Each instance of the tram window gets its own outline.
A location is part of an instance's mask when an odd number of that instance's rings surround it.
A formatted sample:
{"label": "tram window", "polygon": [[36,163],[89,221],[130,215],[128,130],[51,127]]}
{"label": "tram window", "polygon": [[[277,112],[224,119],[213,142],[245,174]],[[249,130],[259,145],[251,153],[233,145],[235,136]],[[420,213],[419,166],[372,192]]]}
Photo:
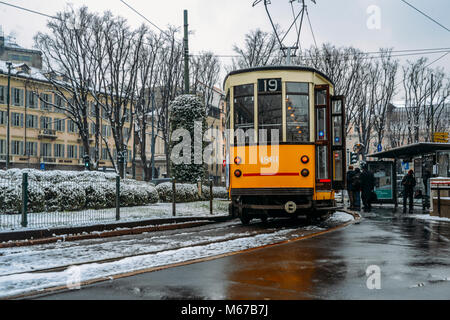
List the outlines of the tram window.
{"label": "tram window", "polygon": [[342,101],[340,100],[333,100],[332,105],[332,113],[335,114],[340,114],[342,111]]}
{"label": "tram window", "polygon": [[326,121],[326,108],[318,108],[316,109],[317,129],[316,136],[316,140],[327,140]]}
{"label": "tram window", "polygon": [[258,122],[259,138],[259,142],[265,143],[270,142],[277,142],[281,141],[282,133],[282,102],[281,93],[279,94],[258,94]]}
{"label": "tram window", "polygon": [[294,82],[287,82],[286,85],[286,91],[287,93],[298,94],[309,94],[309,85],[308,83]]}
{"label": "tram window", "polygon": [[332,119],[332,124],[333,130],[332,128],[333,136],[333,145],[336,146],[341,146],[342,144],[342,116],[333,116]]}
{"label": "tram window", "polygon": [[308,83],[290,82],[286,82],[286,106],[287,142],[305,142],[309,141],[309,87]]}
{"label": "tram window", "polygon": [[321,180],[324,179],[328,179],[328,163],[327,159],[328,155],[327,146],[317,146],[317,179]]}
{"label": "tram window", "polygon": [[334,169],[333,171],[334,175],[333,180],[336,181],[343,181],[343,163],[342,150],[338,150],[333,152],[333,165]]}
{"label": "tram window", "polygon": [[247,96],[253,96],[254,94],[254,84],[248,84],[244,85],[234,86],[234,97]]}
{"label": "tram window", "polygon": [[318,90],[317,92],[316,90],[315,104],[318,105],[325,105],[327,104],[326,100],[327,96],[327,91],[325,90]]}
{"label": "tram window", "polygon": [[245,131],[254,128],[254,100],[253,84],[248,85],[234,86],[234,129],[236,130],[241,129]]}

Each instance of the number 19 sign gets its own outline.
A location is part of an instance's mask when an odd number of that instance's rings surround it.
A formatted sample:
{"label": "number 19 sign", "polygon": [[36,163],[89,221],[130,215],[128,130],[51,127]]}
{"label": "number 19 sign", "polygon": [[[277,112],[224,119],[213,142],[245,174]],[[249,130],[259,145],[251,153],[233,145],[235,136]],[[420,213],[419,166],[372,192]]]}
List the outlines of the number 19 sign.
{"label": "number 19 sign", "polygon": [[258,92],[266,93],[270,93],[281,92],[281,78],[275,78],[273,79],[258,79]]}

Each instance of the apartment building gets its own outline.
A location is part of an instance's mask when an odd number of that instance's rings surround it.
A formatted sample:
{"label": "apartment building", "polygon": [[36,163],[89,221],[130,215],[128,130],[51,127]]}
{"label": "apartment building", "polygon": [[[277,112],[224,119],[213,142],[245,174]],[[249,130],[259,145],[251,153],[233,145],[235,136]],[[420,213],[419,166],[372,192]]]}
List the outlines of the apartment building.
{"label": "apartment building", "polygon": [[[64,100],[54,92],[52,86],[44,75],[41,70],[23,64],[13,65],[10,78],[10,119],[9,123],[10,131],[9,139],[11,168],[34,168],[46,170],[84,170],[83,157],[85,153],[76,124],[60,109],[51,105],[63,106]],[[104,139],[100,139],[99,147],[95,149],[95,103],[93,97],[90,101],[90,107],[88,120],[89,128],[90,157],[94,160],[96,152],[99,160],[99,170],[112,170],[113,166],[109,156],[108,147],[115,160],[117,155],[112,134],[111,125],[102,112],[100,119],[99,128]],[[8,69],[5,61],[0,61],[0,168],[4,169],[6,165],[7,149],[7,126]],[[125,135],[131,135],[128,143],[127,164],[127,173],[131,173],[132,145],[134,144],[131,124],[129,120],[125,123],[124,130]]]}

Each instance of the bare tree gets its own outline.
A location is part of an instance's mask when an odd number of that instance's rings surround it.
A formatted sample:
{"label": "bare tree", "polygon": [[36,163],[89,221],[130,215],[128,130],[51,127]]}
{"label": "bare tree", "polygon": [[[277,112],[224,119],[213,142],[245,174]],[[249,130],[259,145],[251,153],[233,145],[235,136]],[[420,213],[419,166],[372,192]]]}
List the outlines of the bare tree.
{"label": "bare tree", "polygon": [[191,74],[191,94],[200,94],[203,96],[207,113],[209,112],[209,108],[213,100],[214,95],[214,91],[213,87],[217,84],[219,78],[221,66],[220,62],[216,56],[211,52],[204,52],[197,56],[192,57],[190,62]]}
{"label": "bare tree", "polygon": [[[143,25],[137,30],[131,30],[127,24],[126,20],[120,17],[114,17],[110,12],[106,12],[102,18],[102,26],[101,30],[104,42],[96,44],[105,48],[104,56],[97,55],[95,58],[99,69],[98,87],[91,92],[102,111],[104,116],[109,122],[111,126],[116,152],[119,159],[125,157],[127,153],[127,146],[129,141],[132,136],[133,110],[137,98],[136,93],[139,62],[139,55],[147,30]],[[102,135],[104,141],[111,161],[122,178],[124,175],[124,167],[121,163],[117,164],[106,138]],[[127,122],[130,126],[124,126]]]}
{"label": "bare tree", "polygon": [[[148,31],[145,44],[142,48],[139,57],[139,61],[138,90],[138,97],[136,101],[134,126],[135,138],[138,143],[141,163],[144,171],[144,180],[149,181],[152,176],[149,164],[155,159],[148,161],[146,148],[147,144],[147,133],[149,116],[155,120],[156,111],[152,113],[152,106],[155,107],[155,97],[156,87],[158,83],[159,69],[158,57],[163,43],[162,34],[157,35]],[[157,136],[157,123],[154,123],[154,130],[156,131],[151,142],[152,149],[154,147]],[[137,152],[133,152],[134,158]],[[135,165],[135,157],[132,164]],[[137,146],[135,142],[134,147]]]}
{"label": "bare tree", "polygon": [[391,103],[391,101],[395,93],[395,82],[398,66],[398,61],[392,60],[391,53],[392,50],[380,50],[381,55],[379,60],[373,62],[374,69],[378,71],[376,73],[378,78],[375,84],[372,88],[372,93],[374,96],[374,127],[377,137],[376,144],[381,144],[383,140],[386,130],[388,109]]}
{"label": "bare tree", "polygon": [[315,68],[329,76],[333,83],[336,95],[342,95],[346,97],[346,119],[345,121],[347,133],[348,134],[356,117],[361,98],[360,88],[364,79],[365,81],[363,68],[368,65],[365,62],[365,55],[359,50],[351,47],[343,48],[338,48],[328,43],[322,45],[321,49],[314,47],[304,51],[302,56],[295,58],[295,63],[299,65],[304,65]]}
{"label": "bare tree", "polygon": [[183,74],[184,70],[183,65],[183,46],[175,38],[177,31],[175,28],[170,27],[169,30],[164,33],[164,43],[159,53],[158,62],[160,66],[158,69],[159,71],[158,77],[157,90],[155,93],[156,101],[158,101],[156,112],[157,124],[158,132],[160,132],[164,145],[167,173],[170,177],[170,156],[169,152],[170,138],[169,111],[169,104],[175,97],[183,92]]}
{"label": "bare tree", "polygon": [[249,68],[259,66],[273,65],[281,62],[281,53],[276,35],[273,33],[265,32],[259,29],[251,31],[245,35],[245,42],[242,48],[235,45],[233,47],[233,51],[237,53],[240,57],[232,59],[232,65],[227,68],[228,72],[233,70]]}
{"label": "bare tree", "polygon": [[90,84],[92,75],[96,73],[97,64],[88,53],[87,49],[92,43],[95,34],[90,27],[96,16],[88,12],[87,7],[82,7],[76,11],[70,7],[67,11],[56,14],[59,19],[48,20],[47,26],[50,30],[49,34],[39,32],[34,38],[36,47],[42,52],[45,65],[49,72],[46,73],[48,81],[52,84],[55,101],[45,100],[41,94],[39,97],[41,101],[64,113],[68,119],[74,122],[78,130],[83,146],[85,154],[89,154],[89,125],[88,120]]}

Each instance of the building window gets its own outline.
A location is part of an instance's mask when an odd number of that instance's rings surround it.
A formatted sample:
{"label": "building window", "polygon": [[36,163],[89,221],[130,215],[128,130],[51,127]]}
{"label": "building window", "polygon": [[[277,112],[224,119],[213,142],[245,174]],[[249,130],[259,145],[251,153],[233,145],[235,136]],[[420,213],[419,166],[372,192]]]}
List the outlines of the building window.
{"label": "building window", "polygon": [[110,126],[106,125],[102,125],[102,136],[106,137],[110,137],[111,135],[111,130]]}
{"label": "building window", "polygon": [[17,127],[23,127],[23,117],[24,115],[20,113],[12,112],[11,117],[12,118],[11,120],[12,126]]}
{"label": "building window", "polygon": [[30,115],[28,114],[26,118],[26,126],[29,128],[38,128],[38,117],[35,115]]}
{"label": "building window", "polygon": [[2,139],[0,139],[0,155],[2,155],[6,154],[6,140]]}
{"label": "building window", "polygon": [[107,148],[102,148],[102,160],[108,160],[109,158],[109,156]]}
{"label": "building window", "polygon": [[92,136],[93,135],[95,134],[95,130],[96,124],[92,122],[90,123],[89,124],[89,132]]}
{"label": "building window", "polygon": [[6,104],[7,100],[6,102],[7,87],[3,86],[0,86],[0,103],[2,104]]}
{"label": "building window", "polygon": [[63,132],[65,131],[65,119],[55,119],[54,129],[58,131]]}
{"label": "building window", "polygon": [[52,151],[51,144],[49,143],[41,143],[41,151],[40,149],[41,156],[46,157],[51,157],[52,155]]}
{"label": "building window", "polygon": [[15,106],[23,106],[23,102],[24,96],[23,98],[24,91],[23,89],[13,88],[12,89],[12,105]]}
{"label": "building window", "polygon": [[67,122],[68,132],[71,133],[77,133],[77,131],[78,131],[74,121],[69,119]]}
{"label": "building window", "polygon": [[17,141],[13,140],[11,143],[11,154],[14,155],[23,155],[23,141]]}
{"label": "building window", "polygon": [[25,154],[29,156],[37,156],[37,142],[26,142],[26,147]]}
{"label": "building window", "polygon": [[64,158],[64,153],[65,145],[63,144],[54,144],[54,156],[60,158]]}
{"label": "building window", "polygon": [[78,149],[76,145],[68,145],[67,148],[67,157],[72,159],[76,159],[77,157],[77,149]]}
{"label": "building window", "polygon": [[41,129],[52,129],[52,118],[43,116],[42,115],[40,119],[41,121]]}
{"label": "building window", "polygon": [[7,112],[5,111],[0,111],[0,125],[5,125],[6,123],[6,118]]}
{"label": "building window", "polygon": [[65,111],[62,109],[66,106],[65,105],[63,98],[60,96],[55,94],[55,106],[56,104],[55,111],[57,112],[61,112]]}
{"label": "building window", "polygon": [[42,110],[51,111],[52,107],[51,107],[50,103],[52,103],[52,98],[51,94],[47,94],[43,93],[42,95],[41,93],[41,108]]}
{"label": "building window", "polygon": [[36,109],[38,106],[38,98],[36,94],[36,93],[28,91],[27,94],[27,107],[29,108]]}

